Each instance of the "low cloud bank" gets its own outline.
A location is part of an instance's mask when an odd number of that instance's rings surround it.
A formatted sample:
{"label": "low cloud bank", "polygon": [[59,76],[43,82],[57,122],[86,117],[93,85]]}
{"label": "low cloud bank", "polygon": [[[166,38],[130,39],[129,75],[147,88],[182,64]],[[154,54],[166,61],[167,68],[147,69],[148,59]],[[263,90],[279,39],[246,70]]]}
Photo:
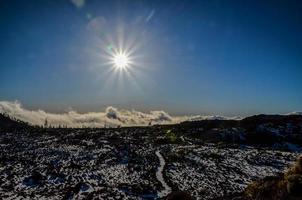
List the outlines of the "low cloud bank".
{"label": "low cloud bank", "polygon": [[0,101],[0,113],[5,113],[13,117],[32,124],[35,125],[39,125],[44,126],[46,119],[48,124],[49,125],[57,127],[59,126],[78,127],[101,127],[108,126],[106,127],[127,126],[143,126],[151,124],[168,124],[177,123],[185,121],[191,121],[209,119],[238,119],[236,118],[228,118],[220,116],[204,116],[200,115],[192,116],[177,116],[173,117],[164,111],[150,111],[149,113],[145,113],[138,111],[134,110],[130,110],[120,109],[110,106],[106,108],[104,112],[90,112],[82,114],[75,111],[71,111],[64,113],[59,114],[51,113],[46,112],[42,110],[29,110],[23,107],[21,103],[17,101],[12,102],[8,101]]}
{"label": "low cloud bank", "polygon": [[295,112],[291,112],[286,115],[302,115],[302,111],[293,111]]}

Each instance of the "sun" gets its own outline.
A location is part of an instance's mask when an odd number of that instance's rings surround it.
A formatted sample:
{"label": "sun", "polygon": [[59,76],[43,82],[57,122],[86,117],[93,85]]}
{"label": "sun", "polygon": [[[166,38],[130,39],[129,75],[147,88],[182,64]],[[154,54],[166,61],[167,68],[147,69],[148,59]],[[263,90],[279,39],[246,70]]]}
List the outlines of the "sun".
{"label": "sun", "polygon": [[120,69],[122,69],[126,68],[129,64],[129,57],[124,53],[117,53],[113,56],[113,60],[115,67],[116,67]]}

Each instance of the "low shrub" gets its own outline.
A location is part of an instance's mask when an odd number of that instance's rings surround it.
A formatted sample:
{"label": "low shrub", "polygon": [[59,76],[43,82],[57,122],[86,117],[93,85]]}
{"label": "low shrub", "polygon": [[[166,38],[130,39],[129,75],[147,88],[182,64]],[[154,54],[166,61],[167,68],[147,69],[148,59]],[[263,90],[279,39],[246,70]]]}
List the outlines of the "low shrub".
{"label": "low shrub", "polygon": [[165,137],[169,142],[173,144],[177,143],[177,144],[182,142],[182,140],[173,132],[171,130],[167,130],[165,136]]}
{"label": "low shrub", "polygon": [[294,174],[296,175],[291,175],[287,177],[287,191],[290,196],[301,197],[302,197],[302,175]]}
{"label": "low shrub", "polygon": [[286,172],[273,177],[267,177],[261,180],[249,184],[244,193],[245,199],[252,200],[264,200],[268,199],[273,200],[287,200],[287,199],[291,200],[302,199],[302,155],[297,160]]}

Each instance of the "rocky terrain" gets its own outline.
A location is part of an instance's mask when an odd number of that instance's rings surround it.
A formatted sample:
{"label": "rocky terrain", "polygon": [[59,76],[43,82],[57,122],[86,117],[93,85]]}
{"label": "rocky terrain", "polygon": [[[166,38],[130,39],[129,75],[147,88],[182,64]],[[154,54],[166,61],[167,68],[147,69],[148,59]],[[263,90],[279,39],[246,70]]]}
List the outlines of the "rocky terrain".
{"label": "rocky terrain", "polygon": [[0,199],[164,199],[171,191],[186,191],[197,199],[216,199],[240,193],[253,181],[259,180],[267,176],[276,175],[283,171],[296,160],[300,151],[302,123],[301,116],[258,116],[238,121],[213,120],[194,122],[187,122],[176,125],[167,125],[143,127],[88,129],[45,128],[31,126],[27,124],[10,119],[6,116],[1,115],[0,130]]}

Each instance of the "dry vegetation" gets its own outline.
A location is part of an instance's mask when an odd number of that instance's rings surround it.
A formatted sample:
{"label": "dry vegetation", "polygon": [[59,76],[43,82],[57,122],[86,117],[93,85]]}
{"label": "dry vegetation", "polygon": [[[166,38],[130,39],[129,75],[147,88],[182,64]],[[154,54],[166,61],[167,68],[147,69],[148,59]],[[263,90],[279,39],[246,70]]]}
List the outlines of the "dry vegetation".
{"label": "dry vegetation", "polygon": [[244,198],[254,200],[264,200],[268,199],[275,200],[281,200],[285,199],[294,200],[302,199],[302,156],[300,156],[294,164],[284,173],[282,173],[277,176],[267,177],[257,182],[251,183],[247,188],[244,193]]}

